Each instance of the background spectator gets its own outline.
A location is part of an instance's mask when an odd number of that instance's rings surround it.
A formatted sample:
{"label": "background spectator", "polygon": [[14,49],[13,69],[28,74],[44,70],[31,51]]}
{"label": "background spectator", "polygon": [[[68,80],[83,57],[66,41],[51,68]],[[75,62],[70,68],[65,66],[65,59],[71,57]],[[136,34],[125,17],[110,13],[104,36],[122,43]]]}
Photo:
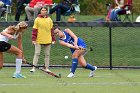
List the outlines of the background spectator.
{"label": "background spectator", "polygon": [[118,12],[120,12],[124,6],[125,2],[125,0],[115,0],[115,4],[116,4],[115,8],[111,10],[110,15],[110,20],[113,21],[120,21],[120,19],[118,17]]}
{"label": "background spectator", "polygon": [[6,9],[7,4],[8,5],[12,5],[11,4],[10,0],[0,0],[0,4],[1,2],[0,7],[0,17],[4,16]]}
{"label": "background spectator", "polygon": [[[17,6],[15,18],[15,21],[19,21],[22,10],[23,10],[24,4],[27,4],[31,1],[29,0],[18,0],[17,2]],[[25,21],[29,20],[27,18],[27,16],[26,14]]]}
{"label": "background spectator", "polygon": [[111,2],[110,4],[110,2],[106,4],[107,10],[107,14],[105,18],[106,21],[110,21],[110,14],[112,10],[115,6],[115,2]]}
{"label": "background spectator", "polygon": [[50,9],[50,13],[48,14],[51,14],[55,12],[56,12],[56,21],[60,21],[61,19],[61,15],[65,14],[67,11],[74,11],[74,7],[72,7],[72,4],[77,4],[77,0],[61,0],[63,1],[54,7],[55,8]]}
{"label": "background spectator", "polygon": [[31,0],[29,4],[25,7],[25,11],[27,15],[29,21],[33,21],[35,17],[36,19],[37,15],[38,17],[39,11],[41,8],[42,7],[46,4],[47,4],[47,0]]}

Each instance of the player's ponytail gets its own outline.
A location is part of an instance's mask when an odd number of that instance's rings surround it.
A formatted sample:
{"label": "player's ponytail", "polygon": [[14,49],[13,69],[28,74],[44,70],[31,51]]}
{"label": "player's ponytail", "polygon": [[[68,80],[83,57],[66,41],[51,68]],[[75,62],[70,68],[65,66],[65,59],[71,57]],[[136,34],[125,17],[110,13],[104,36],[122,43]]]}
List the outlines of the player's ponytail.
{"label": "player's ponytail", "polygon": [[16,31],[20,29],[20,25],[16,25],[14,28],[15,32]]}
{"label": "player's ponytail", "polygon": [[24,21],[22,21],[16,25],[15,28],[16,32],[18,30],[20,30],[20,28],[27,28],[28,24]]}

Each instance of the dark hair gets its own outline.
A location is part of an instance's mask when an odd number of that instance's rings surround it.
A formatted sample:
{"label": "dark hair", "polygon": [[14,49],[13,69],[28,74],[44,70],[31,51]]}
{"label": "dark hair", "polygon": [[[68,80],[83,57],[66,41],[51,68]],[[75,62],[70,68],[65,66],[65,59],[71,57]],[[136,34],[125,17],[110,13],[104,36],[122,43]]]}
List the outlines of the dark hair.
{"label": "dark hair", "polygon": [[48,11],[48,9],[46,5],[42,7],[41,8],[39,11],[39,15],[40,14],[42,9],[44,8]]}
{"label": "dark hair", "polygon": [[53,30],[57,29],[57,27],[60,31],[60,26],[59,28],[58,24],[54,24],[53,26]]}

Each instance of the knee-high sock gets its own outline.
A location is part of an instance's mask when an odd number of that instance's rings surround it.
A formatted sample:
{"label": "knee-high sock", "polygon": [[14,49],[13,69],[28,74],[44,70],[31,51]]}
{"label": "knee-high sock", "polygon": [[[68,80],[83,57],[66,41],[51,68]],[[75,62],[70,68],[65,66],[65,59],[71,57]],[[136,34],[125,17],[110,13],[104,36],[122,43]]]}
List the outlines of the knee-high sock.
{"label": "knee-high sock", "polygon": [[93,70],[91,71],[95,70],[95,67],[88,63],[87,64],[85,68],[88,69]]}
{"label": "knee-high sock", "polygon": [[72,62],[71,72],[74,74],[78,64],[78,58],[74,58],[73,57]]}
{"label": "knee-high sock", "polygon": [[16,62],[16,72],[14,73],[20,73],[21,71],[22,59],[18,59],[17,57]]}

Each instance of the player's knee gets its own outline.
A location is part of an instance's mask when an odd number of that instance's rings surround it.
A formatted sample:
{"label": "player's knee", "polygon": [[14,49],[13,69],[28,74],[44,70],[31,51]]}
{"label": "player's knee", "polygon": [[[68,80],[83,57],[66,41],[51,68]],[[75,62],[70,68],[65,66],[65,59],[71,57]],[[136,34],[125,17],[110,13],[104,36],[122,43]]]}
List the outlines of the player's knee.
{"label": "player's knee", "polygon": [[22,56],[23,52],[22,51],[18,51],[17,55],[18,54],[20,56]]}
{"label": "player's knee", "polygon": [[22,58],[23,52],[21,50],[16,53],[16,54],[18,58]]}
{"label": "player's knee", "polygon": [[73,54],[72,57],[73,58],[78,58],[78,55],[77,54]]}

